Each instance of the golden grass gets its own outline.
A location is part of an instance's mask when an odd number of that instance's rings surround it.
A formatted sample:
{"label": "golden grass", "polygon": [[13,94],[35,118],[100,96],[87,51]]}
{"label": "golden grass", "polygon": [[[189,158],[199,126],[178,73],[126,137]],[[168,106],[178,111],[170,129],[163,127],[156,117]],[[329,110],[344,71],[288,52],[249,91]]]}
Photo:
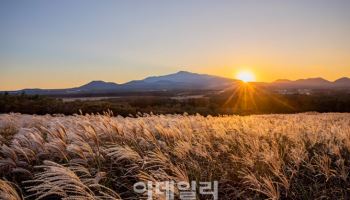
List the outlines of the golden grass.
{"label": "golden grass", "polygon": [[[33,116],[14,114],[0,115],[0,134],[7,133],[0,138],[0,177],[0,195],[1,199],[32,199],[138,199],[146,197],[132,191],[133,184],[139,181],[165,181],[169,180],[180,181],[219,181],[219,199],[349,199],[350,183],[349,179],[350,161],[350,114],[325,114],[307,113],[291,115],[229,116],[211,117],[180,115],[146,115],[135,118],[112,117],[108,115],[44,116]],[[198,195],[199,199],[210,198]]]}

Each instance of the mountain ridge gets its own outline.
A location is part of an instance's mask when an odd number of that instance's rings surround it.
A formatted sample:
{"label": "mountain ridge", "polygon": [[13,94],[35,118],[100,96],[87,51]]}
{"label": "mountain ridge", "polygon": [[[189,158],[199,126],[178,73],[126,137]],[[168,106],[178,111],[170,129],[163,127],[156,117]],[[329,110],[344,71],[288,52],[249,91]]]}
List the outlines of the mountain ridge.
{"label": "mountain ridge", "polygon": [[[131,92],[144,91],[159,91],[182,90],[220,90],[235,86],[242,81],[234,79],[212,75],[195,73],[186,71],[179,71],[175,73],[157,76],[150,76],[140,80],[134,80],[121,84],[99,80],[94,80],[80,86],[71,88],[61,89],[48,89],[32,88],[13,91],[11,93],[17,93],[24,92],[30,94],[51,94],[62,93],[66,94],[79,93],[90,93],[111,91],[114,92],[126,92],[133,91]],[[272,88],[295,89],[319,89],[350,88],[350,78],[344,77],[338,79],[332,82],[320,77],[312,77],[314,78],[296,79],[298,80],[279,79],[271,83],[257,82],[251,84],[261,85]]]}

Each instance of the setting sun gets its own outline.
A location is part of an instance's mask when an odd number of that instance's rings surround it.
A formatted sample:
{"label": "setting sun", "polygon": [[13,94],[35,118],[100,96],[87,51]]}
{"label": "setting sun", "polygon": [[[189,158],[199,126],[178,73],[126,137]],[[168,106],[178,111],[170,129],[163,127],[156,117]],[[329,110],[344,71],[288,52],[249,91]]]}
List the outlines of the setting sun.
{"label": "setting sun", "polygon": [[250,82],[255,81],[255,77],[254,74],[248,71],[241,71],[237,73],[236,78],[244,82]]}

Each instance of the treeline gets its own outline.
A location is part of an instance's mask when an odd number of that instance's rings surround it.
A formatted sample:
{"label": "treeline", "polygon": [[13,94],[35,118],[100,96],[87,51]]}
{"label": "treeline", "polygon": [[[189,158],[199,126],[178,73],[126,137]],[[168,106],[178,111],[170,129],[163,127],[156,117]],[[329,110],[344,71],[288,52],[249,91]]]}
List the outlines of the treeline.
{"label": "treeline", "polygon": [[78,100],[65,103],[62,99],[36,95],[28,95],[24,94],[18,95],[0,94],[0,113],[18,112],[25,114],[61,114],[70,115],[78,113],[102,113],[109,110],[116,115],[126,116],[141,113],[168,114],[180,114],[184,113],[193,114],[211,115],[234,114],[244,115],[249,114],[291,113],[312,111],[321,112],[350,112],[350,93],[325,94],[301,95],[282,95],[267,93],[252,93],[236,95],[229,92],[218,95],[213,95],[201,98],[179,100],[164,96],[150,96],[126,97],[111,99],[88,101],[84,101]]}

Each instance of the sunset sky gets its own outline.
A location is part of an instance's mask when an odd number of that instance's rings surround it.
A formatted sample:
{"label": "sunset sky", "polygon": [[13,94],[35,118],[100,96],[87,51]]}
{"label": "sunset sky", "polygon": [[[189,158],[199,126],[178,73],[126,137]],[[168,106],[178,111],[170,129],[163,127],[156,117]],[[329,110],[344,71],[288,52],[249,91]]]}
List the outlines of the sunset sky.
{"label": "sunset sky", "polygon": [[82,85],[92,80],[101,80],[121,83],[135,79],[141,79],[147,76],[173,73],[180,70],[217,75],[234,78],[239,71],[248,70],[254,73],[257,81],[273,81],[277,79],[295,79],[311,77],[323,77],[331,81],[345,76],[350,77],[350,0],[292,0],[288,1],[274,0],[234,0],[220,1],[187,0],[165,1],[146,0],[144,1],[128,0],[123,1],[111,0],[102,1],[78,0],[71,1],[67,0],[53,1],[41,0],[25,1],[9,0],[0,2],[0,90],[12,90],[26,88],[64,88]]}

